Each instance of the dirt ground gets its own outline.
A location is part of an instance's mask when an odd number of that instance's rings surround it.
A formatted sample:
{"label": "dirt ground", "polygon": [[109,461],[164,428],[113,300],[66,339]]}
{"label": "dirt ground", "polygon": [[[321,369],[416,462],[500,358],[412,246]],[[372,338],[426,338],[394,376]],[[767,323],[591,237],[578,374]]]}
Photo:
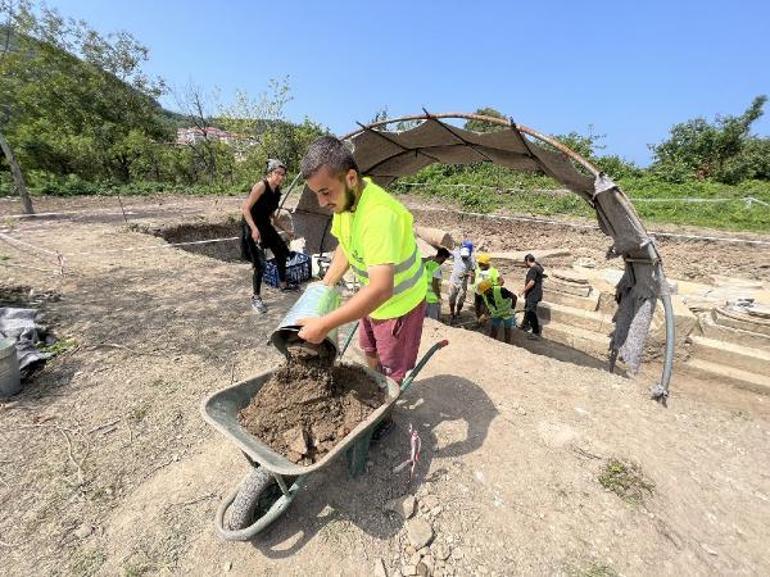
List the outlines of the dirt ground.
{"label": "dirt ground", "polygon": [[[147,232],[161,234],[169,242],[199,240],[237,236],[239,231],[238,207],[242,199],[237,197],[191,197],[165,195],[121,199],[120,204],[115,197],[48,197],[34,200],[37,212],[55,211],[67,213],[46,218],[81,223],[131,223]],[[487,251],[513,251],[558,248],[570,250],[568,258],[548,260],[550,266],[570,264],[578,257],[588,258],[600,265],[622,267],[621,259],[606,261],[605,257],[612,240],[599,231],[595,221],[583,219],[502,214],[514,220],[481,218],[463,213],[445,204],[433,203],[414,196],[401,196],[401,200],[412,209],[417,225],[441,227],[451,232],[456,239],[468,238]],[[770,242],[770,230],[765,234],[725,231],[658,224],[650,228],[662,256],[667,276],[676,279],[710,283],[714,275],[770,281],[770,249],[767,244],[761,245],[670,237],[665,235],[688,235]],[[195,252],[227,260],[240,260],[234,242],[229,246],[216,244],[191,247]],[[18,201],[0,198],[0,231],[12,229],[23,221],[3,217],[19,212]],[[288,197],[287,208],[298,201],[298,192]],[[47,228],[48,224],[27,223],[27,227]],[[169,221],[177,222],[177,227],[168,227]]]}
{"label": "dirt ground", "polygon": [[[224,220],[238,206],[235,199],[166,199],[164,208],[131,209],[128,228],[121,214],[108,214],[115,199],[89,199],[106,214],[20,222],[0,217],[3,231],[17,239],[64,253],[67,273],[60,277],[53,255],[0,245],[2,286],[23,285],[59,298],[41,299],[49,322],[67,344],[18,396],[0,405],[0,574],[11,577],[33,575],[137,575],[369,576],[380,559],[391,577],[421,555],[409,549],[415,524],[389,511],[389,500],[408,494],[417,495],[417,518],[427,523],[433,536],[429,554],[444,575],[562,575],[566,576],[659,575],[770,575],[767,529],[770,518],[770,398],[714,383],[684,380],[675,373],[668,409],[647,399],[656,368],[634,381],[549,356],[549,342],[537,343],[531,351],[494,342],[480,334],[426,321],[422,349],[445,337],[451,343],[429,363],[395,409],[396,430],[372,448],[366,474],[350,480],[343,459],[314,474],[284,516],[261,537],[247,544],[222,542],[212,524],[218,504],[249,470],[235,446],[203,422],[199,401],[213,390],[277,366],[282,357],[265,342],[295,296],[267,290],[268,315],[258,317],[249,310],[250,267],[166,247],[164,240],[139,230],[186,221]],[[740,246],[663,247],[669,274],[736,271],[739,253],[758,270],[763,258]],[[423,450],[414,478],[392,469],[409,456],[409,425],[420,431]],[[588,233],[571,244],[600,261],[607,242]],[[558,231],[536,241],[549,249],[568,236]],[[469,220],[444,216],[443,226],[462,229]],[[67,206],[76,211],[90,200],[78,199]],[[702,263],[717,247],[721,260]],[[10,203],[0,203],[5,215],[17,211]],[[506,250],[520,250],[516,239]]]}
{"label": "dirt ground", "polygon": [[[567,249],[571,254],[564,258],[548,259],[549,266],[569,265],[578,257],[594,260],[598,265],[623,268],[623,259],[615,258],[607,261],[605,256],[613,241],[587,221],[569,221],[563,225],[527,220],[511,220],[476,217],[426,206],[427,210],[414,209],[415,219],[422,225],[442,228],[452,233],[455,239],[469,238],[488,251],[524,251],[551,248]],[[739,243],[726,243],[709,240],[684,239],[658,235],[655,240],[662,257],[666,274],[670,278],[699,282],[712,283],[714,275],[770,281],[770,245],[758,246]],[[734,234],[696,229],[682,229],[667,226],[654,229],[662,233],[767,240],[767,235],[745,234]]]}

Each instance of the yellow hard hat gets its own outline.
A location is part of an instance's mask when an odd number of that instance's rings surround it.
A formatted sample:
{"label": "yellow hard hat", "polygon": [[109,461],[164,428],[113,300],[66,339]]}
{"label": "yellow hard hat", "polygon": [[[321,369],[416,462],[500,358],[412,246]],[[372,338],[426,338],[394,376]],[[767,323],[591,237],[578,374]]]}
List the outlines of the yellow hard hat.
{"label": "yellow hard hat", "polygon": [[484,252],[480,252],[479,254],[478,252],[476,259],[478,264],[486,264],[486,265],[490,264],[490,257],[489,253]]}
{"label": "yellow hard hat", "polygon": [[487,279],[483,279],[478,285],[478,290],[480,294],[482,294],[489,290],[492,286],[492,282]]}

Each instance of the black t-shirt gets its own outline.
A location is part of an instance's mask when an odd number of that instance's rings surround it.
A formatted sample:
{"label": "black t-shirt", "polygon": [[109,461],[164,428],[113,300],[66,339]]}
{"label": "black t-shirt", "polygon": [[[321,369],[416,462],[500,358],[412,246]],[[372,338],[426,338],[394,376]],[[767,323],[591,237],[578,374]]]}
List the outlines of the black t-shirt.
{"label": "black t-shirt", "polygon": [[509,290],[504,287],[501,287],[501,294],[502,298],[507,299],[512,299],[513,305],[515,306],[517,298],[515,294],[511,293]]}
{"label": "black t-shirt", "polygon": [[262,183],[266,186],[264,191],[252,207],[250,212],[255,224],[261,233],[268,228],[272,228],[270,217],[278,208],[281,196],[280,188],[272,189],[266,179],[263,179]]}
{"label": "black t-shirt", "polygon": [[529,281],[534,281],[534,286],[525,294],[525,300],[529,302],[538,302],[542,300],[543,296],[542,285],[544,268],[539,263],[535,263],[534,266],[530,267],[526,275],[526,284],[529,284]]}

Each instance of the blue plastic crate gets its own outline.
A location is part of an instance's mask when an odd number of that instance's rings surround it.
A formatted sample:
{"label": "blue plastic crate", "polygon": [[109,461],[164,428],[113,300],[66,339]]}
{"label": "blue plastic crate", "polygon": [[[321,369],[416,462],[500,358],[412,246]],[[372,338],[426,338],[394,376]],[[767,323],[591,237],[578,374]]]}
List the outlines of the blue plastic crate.
{"label": "blue plastic crate", "polygon": [[[286,281],[298,284],[306,281],[311,278],[311,260],[309,256],[302,253],[291,252],[287,260],[286,275]],[[266,263],[263,279],[269,285],[275,287],[279,287],[278,271],[274,259],[268,259]]]}

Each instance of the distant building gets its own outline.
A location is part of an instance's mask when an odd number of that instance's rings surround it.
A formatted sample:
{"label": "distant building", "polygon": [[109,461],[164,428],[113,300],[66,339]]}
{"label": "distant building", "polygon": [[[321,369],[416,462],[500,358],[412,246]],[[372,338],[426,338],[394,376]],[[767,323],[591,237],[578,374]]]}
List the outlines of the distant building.
{"label": "distant building", "polygon": [[237,137],[233,134],[227,131],[214,127],[207,127],[203,128],[193,127],[188,128],[181,128],[177,129],[177,136],[176,143],[180,145],[195,144],[207,139],[222,142],[226,144],[233,144]]}

